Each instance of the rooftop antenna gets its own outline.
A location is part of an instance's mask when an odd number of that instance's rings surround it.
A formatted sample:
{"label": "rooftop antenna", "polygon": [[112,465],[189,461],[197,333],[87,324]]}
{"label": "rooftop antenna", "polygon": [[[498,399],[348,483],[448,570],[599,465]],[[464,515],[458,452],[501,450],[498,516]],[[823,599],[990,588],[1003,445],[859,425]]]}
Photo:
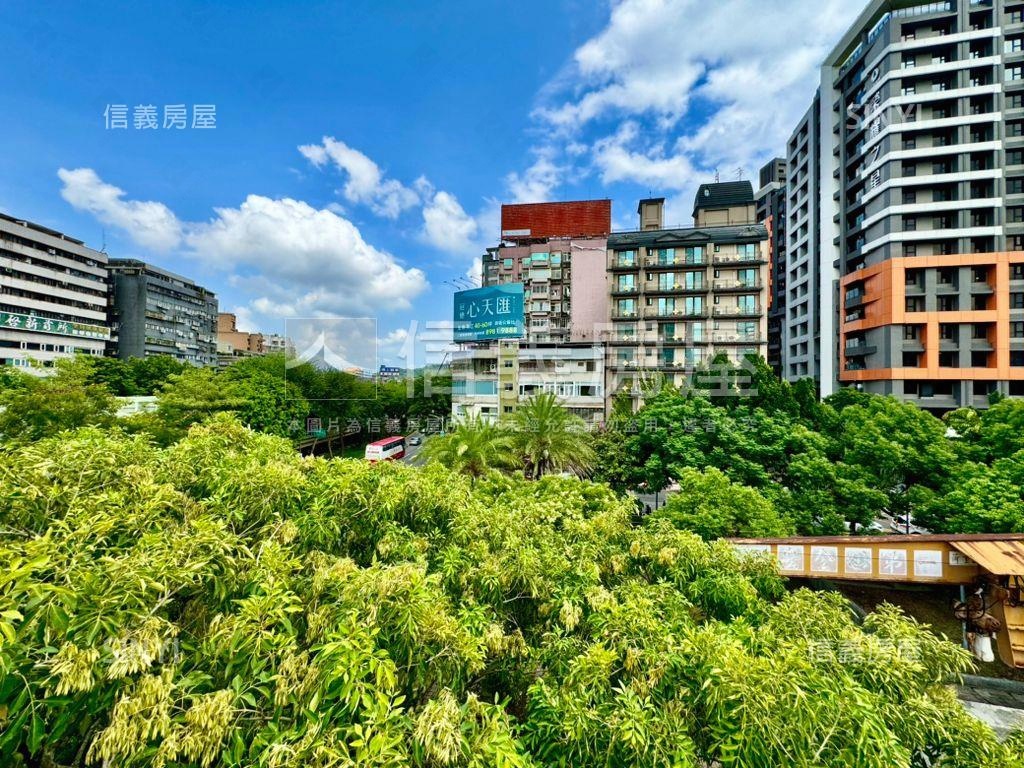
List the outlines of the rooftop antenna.
{"label": "rooftop antenna", "polygon": [[743,178],[743,171],[742,167],[738,168],[737,169],[737,179],[741,181]]}
{"label": "rooftop antenna", "polygon": [[101,245],[100,252],[106,254],[106,245],[105,232],[105,228],[101,228]]}
{"label": "rooftop antenna", "polygon": [[717,168],[716,167],[714,176],[715,180],[715,183],[719,183],[719,172]]}

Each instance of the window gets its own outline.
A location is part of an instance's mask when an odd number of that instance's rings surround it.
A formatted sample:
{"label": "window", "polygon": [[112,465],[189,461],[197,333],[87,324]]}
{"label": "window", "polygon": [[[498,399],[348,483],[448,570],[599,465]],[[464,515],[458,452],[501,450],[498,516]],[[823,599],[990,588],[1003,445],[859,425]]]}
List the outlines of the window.
{"label": "window", "polygon": [[903,255],[908,257],[917,256],[917,248],[916,244],[903,244]]}
{"label": "window", "polygon": [[1014,321],[1010,323],[1010,338],[1024,338],[1024,321]]}
{"label": "window", "polygon": [[972,329],[972,338],[981,340],[983,339],[987,339],[988,333],[988,325],[981,323],[974,323]]}
{"label": "window", "polygon": [[637,254],[635,250],[616,251],[616,264],[619,266],[625,266],[627,267],[636,265],[636,256]]}
{"label": "window", "polygon": [[918,327],[913,325],[906,325],[903,329],[903,336],[904,340],[911,341],[916,341],[918,338]]}
{"label": "window", "polygon": [[951,351],[939,352],[939,367],[958,367],[958,352]]}
{"label": "window", "polygon": [[959,296],[938,296],[938,310],[943,312],[956,311],[959,309]]}
{"label": "window", "polygon": [[1007,208],[1007,220],[1011,223],[1020,223],[1024,222],[1024,207],[1016,206]]}
{"label": "window", "polygon": [[942,323],[940,326],[940,338],[944,340],[956,340],[958,333],[958,327],[956,324],[946,323]]}
{"label": "window", "polygon": [[1024,67],[1018,65],[1014,66],[1006,67],[1005,72],[1005,80],[1008,82],[1024,80]]}
{"label": "window", "polygon": [[1017,263],[1015,264],[1011,264],[1011,271],[1010,280],[1024,280],[1024,263]]}
{"label": "window", "polygon": [[1011,304],[1011,309],[1024,309],[1024,293],[1018,292],[1014,292],[1010,294]]}
{"label": "window", "polygon": [[1006,159],[1007,165],[1015,166],[1016,165],[1024,165],[1024,150],[1014,149],[1012,150],[1007,150],[1006,155]]}
{"label": "window", "polygon": [[635,281],[637,277],[633,274],[627,274],[623,275],[619,275],[618,278],[617,290],[621,292],[631,292],[636,290]]}
{"label": "window", "polygon": [[902,352],[902,361],[903,367],[918,367],[920,353],[916,352]]}
{"label": "window", "polygon": [[1007,194],[1024,194],[1024,178],[1015,177],[1007,179]]}
{"label": "window", "polygon": [[1010,366],[1015,367],[1024,367],[1024,350],[1012,350],[1010,353]]}

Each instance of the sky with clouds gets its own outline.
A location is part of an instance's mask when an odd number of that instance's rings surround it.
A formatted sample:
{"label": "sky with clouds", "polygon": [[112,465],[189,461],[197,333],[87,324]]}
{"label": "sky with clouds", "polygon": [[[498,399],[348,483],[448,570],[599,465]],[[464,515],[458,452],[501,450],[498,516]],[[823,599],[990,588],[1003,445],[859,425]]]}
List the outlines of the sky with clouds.
{"label": "sky with clouds", "polygon": [[[0,79],[5,108],[0,131],[0,211],[63,231],[115,256],[141,258],[194,279],[218,293],[222,311],[236,312],[243,329],[282,333],[286,317],[374,317],[380,362],[401,363],[410,349],[409,332],[451,317],[452,281],[472,273],[480,253],[498,239],[500,203],[611,197],[615,228],[633,228],[638,197],[666,196],[668,224],[688,224],[696,185],[714,179],[754,178],[760,165],[783,150],[790,132],[811,101],[822,59],[863,6],[850,0],[619,0],[371,2],[367,0],[234,3],[180,0],[170,3],[8,0],[0,6],[6,53]],[[215,104],[216,129],[191,128],[194,104]],[[112,103],[129,105],[128,129],[108,129],[104,112]],[[189,107],[186,128],[163,127],[165,104]],[[134,128],[134,107],[154,105],[158,129]]]}

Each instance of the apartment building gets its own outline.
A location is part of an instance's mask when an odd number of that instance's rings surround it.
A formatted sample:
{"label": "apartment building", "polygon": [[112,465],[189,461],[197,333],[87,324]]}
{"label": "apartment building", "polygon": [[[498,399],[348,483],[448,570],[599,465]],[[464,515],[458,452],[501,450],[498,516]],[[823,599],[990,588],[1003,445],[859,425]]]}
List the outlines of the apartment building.
{"label": "apartment building", "polygon": [[[1024,395],[1024,0],[968,0],[916,3],[873,0],[824,62],[817,109],[809,110],[806,150],[789,143],[789,261],[798,263],[795,243],[807,220],[807,237],[813,239],[813,214],[794,202],[818,179],[818,290],[820,338],[837,340],[835,355],[822,348],[820,374],[823,395],[835,384],[898,397],[937,411],[968,405],[984,408],[991,393]],[[805,362],[785,338],[788,369]],[[787,308],[787,325],[799,322],[794,308]],[[803,147],[802,127],[793,135]]]}
{"label": "apartment building", "polygon": [[111,353],[122,359],[160,355],[168,355],[197,366],[213,366],[217,364],[218,303],[215,294],[184,277],[134,259],[111,259],[108,264],[111,277],[112,327]]}
{"label": "apartment building", "polygon": [[504,340],[496,343],[465,348],[453,356],[453,415],[456,419],[476,417],[491,421],[510,416],[521,401],[540,393],[553,393],[569,411],[580,417],[589,425],[599,425],[605,421],[604,352],[600,344],[540,344],[522,345],[514,340]]}
{"label": "apartment building", "polygon": [[87,247],[81,241],[64,234],[27,221],[0,214],[0,364],[38,371],[52,365],[56,359],[82,354],[101,356],[110,336],[107,308],[108,280],[106,254]]}
{"label": "apartment building", "polygon": [[748,355],[765,356],[767,344],[768,265],[768,230],[756,221],[756,203],[750,181],[706,184],[699,187],[694,204],[694,228],[663,229],[663,198],[641,200],[638,209],[640,227],[637,231],[614,233],[608,238],[607,265],[612,320],[606,339],[608,344],[609,394],[627,388],[636,395],[641,389],[645,378],[659,373],[681,386],[696,367],[723,351],[736,363]]}
{"label": "apartment building", "polygon": [[217,344],[218,364],[223,367],[229,365],[238,358],[266,354],[266,349],[263,334],[237,330],[237,316],[232,313],[218,313],[217,320]]}
{"label": "apartment building", "polygon": [[524,287],[524,338],[466,344],[453,357],[453,417],[477,416],[493,421],[511,415],[523,400],[542,392],[555,393],[564,406],[592,425],[605,420],[604,378],[604,354],[599,340],[608,324],[608,303],[605,276],[605,257],[611,225],[611,200],[502,205],[500,245],[489,249],[482,259],[482,283],[484,287],[521,282]]}
{"label": "apartment building", "polygon": [[782,341],[786,302],[787,268],[786,242],[787,234],[786,200],[787,190],[786,184],[787,166],[785,158],[774,158],[761,169],[759,175],[759,189],[755,196],[756,206],[756,220],[765,226],[768,233],[767,250],[769,265],[768,310],[766,360],[778,376],[783,376],[782,359]]}
{"label": "apartment building", "polygon": [[526,335],[523,341],[528,344],[560,343],[594,341],[596,330],[608,321],[605,285],[603,277],[607,237],[611,229],[611,200],[581,201],[502,205],[502,244],[488,250],[481,265],[484,287],[508,283],[523,283],[526,301]]}

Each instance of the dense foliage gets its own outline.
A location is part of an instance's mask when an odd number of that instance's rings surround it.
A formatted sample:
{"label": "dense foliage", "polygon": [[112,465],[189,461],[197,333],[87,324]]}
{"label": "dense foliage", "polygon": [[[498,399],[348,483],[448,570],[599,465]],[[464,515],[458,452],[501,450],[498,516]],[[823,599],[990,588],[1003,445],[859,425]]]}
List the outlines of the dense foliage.
{"label": "dense foliage", "polygon": [[[219,412],[230,412],[255,430],[303,442],[315,429],[359,445],[383,436],[385,423],[394,423],[394,431],[414,431],[414,420],[419,420],[421,429],[430,418],[439,422],[451,413],[450,377],[420,373],[411,380],[381,382],[303,365],[286,370],[284,355],[277,354],[241,359],[222,370],[193,367],[166,356],[126,360],[84,357],[59,361],[53,374],[45,377],[6,371],[0,378],[0,440],[34,441],[66,429],[111,424],[119,406],[116,396],[156,395],[158,411],[127,417],[119,422],[129,431],[146,433],[165,446],[183,437],[189,427]],[[378,425],[379,432],[371,431],[370,424]]]}
{"label": "dense foliage", "polygon": [[[93,428],[0,450],[0,750],[2,765],[213,766],[610,766],[863,768],[935,765],[1012,768],[1024,762],[967,714],[945,684],[970,667],[968,654],[887,606],[859,626],[836,596],[786,591],[768,560],[737,555],[724,541],[707,543],[674,527],[670,515],[633,526],[631,505],[602,485],[550,476],[534,482],[487,473],[475,483],[436,464],[424,468],[299,457],[287,440],[248,431],[231,415],[219,414],[168,448],[156,447],[146,436]],[[767,514],[752,500],[736,517]],[[726,481],[709,469],[693,483]]]}
{"label": "dense foliage", "polygon": [[[838,534],[870,524],[880,513],[911,514],[917,522],[936,532],[1024,532],[1024,401],[1009,398],[980,413],[967,409],[948,414],[945,422],[910,403],[845,389],[819,404],[806,382],[790,386],[758,363],[741,389],[725,387],[713,393],[696,389],[681,392],[667,386],[646,392],[643,407],[634,415],[621,408],[609,429],[596,437],[598,461],[594,476],[620,490],[659,489],[692,476],[687,470],[718,471],[774,508],[774,514],[754,516],[752,524],[708,528],[704,522],[685,526],[710,537],[732,529],[750,535],[776,535],[780,530],[808,534]],[[725,381],[737,382],[738,371],[729,370]]]}

